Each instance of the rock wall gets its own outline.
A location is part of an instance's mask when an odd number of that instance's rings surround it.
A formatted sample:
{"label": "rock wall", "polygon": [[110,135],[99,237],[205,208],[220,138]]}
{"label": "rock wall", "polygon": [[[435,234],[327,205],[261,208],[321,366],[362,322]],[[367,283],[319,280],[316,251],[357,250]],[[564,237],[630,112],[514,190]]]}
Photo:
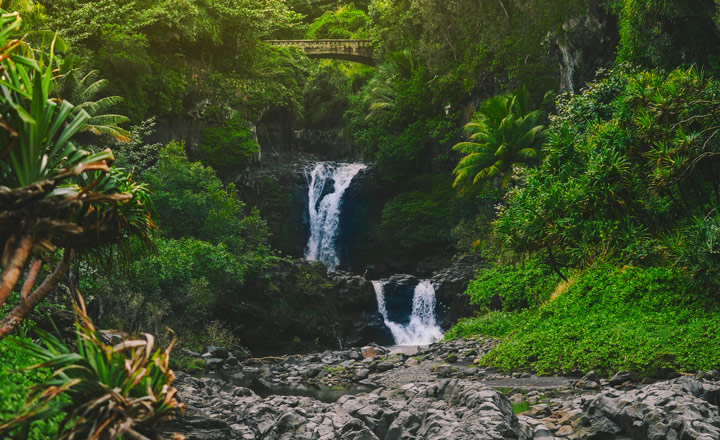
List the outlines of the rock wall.
{"label": "rock wall", "polygon": [[392,339],[379,314],[372,284],[360,276],[336,271],[328,275],[324,264],[310,262],[300,259],[294,260],[282,259],[254,280],[248,282],[240,313],[226,318],[236,323],[242,343],[258,354],[273,354],[305,351],[329,347],[357,346],[372,341],[382,344],[390,344]]}
{"label": "rock wall", "polygon": [[615,49],[619,39],[617,17],[607,11],[606,6],[607,1],[587,1],[588,15],[574,17],[562,26],[561,31],[550,33],[546,38],[545,43],[551,55],[555,57],[558,63],[561,77],[560,90],[577,93],[585,83],[594,79],[598,69],[611,67],[615,58]]}

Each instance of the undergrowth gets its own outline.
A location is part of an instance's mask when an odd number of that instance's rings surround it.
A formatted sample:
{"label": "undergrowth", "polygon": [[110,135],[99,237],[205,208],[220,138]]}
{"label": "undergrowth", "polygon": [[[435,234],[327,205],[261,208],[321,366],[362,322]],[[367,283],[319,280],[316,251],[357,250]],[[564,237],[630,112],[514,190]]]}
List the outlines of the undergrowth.
{"label": "undergrowth", "polygon": [[517,313],[493,312],[474,318],[463,320],[448,332],[448,337],[466,336],[479,334],[504,338],[500,345],[484,357],[480,363],[506,370],[529,369],[541,374],[579,373],[596,369],[607,376],[619,370],[631,370],[640,375],[662,377],[671,371],[693,371],[717,368],[720,364],[717,354],[720,350],[720,310],[712,301],[693,292],[680,272],[667,268],[616,267],[611,265],[600,265],[585,271],[564,293],[540,306]]}

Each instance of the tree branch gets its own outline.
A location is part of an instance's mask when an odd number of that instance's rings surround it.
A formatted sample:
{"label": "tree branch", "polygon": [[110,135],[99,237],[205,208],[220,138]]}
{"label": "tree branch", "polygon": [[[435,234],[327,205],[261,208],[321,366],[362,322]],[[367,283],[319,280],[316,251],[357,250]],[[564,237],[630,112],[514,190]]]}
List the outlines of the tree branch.
{"label": "tree branch", "polygon": [[0,326],[0,340],[9,335],[22,321],[33,308],[42,301],[45,297],[62,279],[69,269],[75,254],[74,250],[67,248],[66,247],[62,261],[57,266],[52,274],[48,275],[40,286],[33,291],[27,298],[21,298],[18,304],[6,317]]}
{"label": "tree branch", "polygon": [[123,435],[126,436],[131,439],[136,440],[151,440],[151,439],[139,433],[131,428],[129,428],[123,432]]}
{"label": "tree branch", "polygon": [[551,267],[556,273],[563,281],[568,282],[568,280],[562,273],[557,265],[556,261],[552,252],[551,247],[549,243],[547,243],[547,249]]}
{"label": "tree branch", "polygon": [[33,262],[29,270],[24,284],[21,291],[21,299],[26,299],[31,290],[34,285],[40,268],[43,262],[39,259],[33,260]]}
{"label": "tree branch", "polygon": [[[29,234],[22,236],[12,252],[12,256],[7,255],[3,255],[3,260],[7,260],[7,265],[0,276],[0,308],[4,305],[17,282],[20,276],[23,267],[29,255],[33,245],[33,237]],[[8,255],[13,246],[4,250]]]}

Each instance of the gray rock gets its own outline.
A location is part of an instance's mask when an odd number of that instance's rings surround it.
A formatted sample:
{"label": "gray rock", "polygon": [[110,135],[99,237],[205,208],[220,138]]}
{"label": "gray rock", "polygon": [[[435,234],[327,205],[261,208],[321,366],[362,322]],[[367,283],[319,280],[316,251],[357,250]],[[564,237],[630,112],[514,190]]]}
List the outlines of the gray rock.
{"label": "gray rock", "polygon": [[439,378],[446,378],[451,376],[453,372],[453,367],[448,364],[441,364],[436,367],[436,372]]}
{"label": "gray rock", "polygon": [[370,370],[366,368],[360,368],[362,369],[358,369],[355,373],[355,377],[358,379],[364,379],[368,377],[370,373]]}
{"label": "gray rock", "polygon": [[210,345],[205,347],[205,353],[209,353],[212,358],[226,359],[229,355],[229,350],[226,348],[222,347],[218,347]]}
{"label": "gray rock", "polygon": [[207,369],[211,370],[218,369],[222,367],[225,361],[223,359],[215,358],[210,357],[210,358],[205,359],[206,367]]}
{"label": "gray rock", "polygon": [[609,384],[612,386],[622,385],[623,383],[628,382],[633,380],[633,374],[629,371],[619,371],[609,380]]}
{"label": "gray rock", "polygon": [[502,440],[509,439],[528,440],[532,438],[513,414],[511,405],[504,395],[478,383],[456,380],[413,384],[401,390],[377,391],[371,394],[345,395],[335,403],[323,403],[306,397],[290,396],[273,396],[262,399],[248,391],[209,379],[197,379],[181,374],[176,381],[179,391],[178,397],[187,404],[187,414],[169,427],[171,431],[187,435],[189,439],[328,439],[428,439],[433,438]]}

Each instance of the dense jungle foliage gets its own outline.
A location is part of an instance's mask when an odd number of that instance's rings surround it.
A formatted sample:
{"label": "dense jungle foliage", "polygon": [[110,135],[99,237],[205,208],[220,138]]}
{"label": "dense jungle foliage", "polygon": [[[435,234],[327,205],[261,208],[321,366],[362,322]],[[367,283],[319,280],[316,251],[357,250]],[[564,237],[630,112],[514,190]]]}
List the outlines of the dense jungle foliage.
{"label": "dense jungle foliage", "polygon": [[[382,187],[377,215],[368,215],[365,230],[377,254],[413,261],[462,253],[480,253],[484,261],[466,291],[481,313],[458,323],[447,337],[482,334],[502,338],[502,344],[482,361],[506,369],[526,369],[548,374],[597,370],[608,374],[624,368],[659,377],[673,370],[718,369],[720,280],[720,18],[716,0],[545,0],[541,1],[329,0],[8,0],[1,7],[24,18],[3,37],[23,38],[22,54],[37,57],[38,94],[46,102],[73,102],[75,110],[64,115],[73,131],[72,157],[91,171],[110,175],[104,208],[136,227],[70,248],[57,241],[42,249],[64,248],[27,269],[0,303],[3,318],[12,310],[4,299],[19,300],[22,281],[67,265],[50,302],[68,308],[67,292],[78,289],[87,297],[89,312],[102,328],[163,334],[166,325],[175,328],[184,347],[245,344],[263,319],[318,323],[328,294],[321,267],[302,268],[282,284],[271,282],[271,274],[285,271],[290,251],[289,198],[273,180],[258,180],[262,200],[248,200],[236,186],[254,168],[273,160],[272,145],[262,145],[280,114],[290,130],[331,132],[351,148],[353,159],[372,162]],[[356,38],[373,40],[376,67],[333,60],[309,60],[300,49],[271,47],[264,39]],[[14,381],[14,368],[34,362],[10,341],[25,337],[31,319],[0,343],[0,354],[18,360],[0,365],[0,395],[11,411],[22,403],[21,389],[46,378],[44,369]],[[0,187],[23,187],[60,174],[63,157],[50,154],[54,170],[18,180],[17,166],[3,150]],[[78,194],[93,190],[100,174],[71,176]],[[33,426],[30,438],[42,438],[57,429],[52,418]],[[30,103],[21,90],[35,81],[29,72],[27,81],[14,89],[5,76],[3,85]],[[18,122],[17,107],[3,104],[3,120]],[[133,198],[130,215],[125,211],[117,193]],[[194,139],[185,129],[198,121],[202,123]],[[278,336],[313,342],[308,334]],[[3,147],[14,137],[4,133]]]}

